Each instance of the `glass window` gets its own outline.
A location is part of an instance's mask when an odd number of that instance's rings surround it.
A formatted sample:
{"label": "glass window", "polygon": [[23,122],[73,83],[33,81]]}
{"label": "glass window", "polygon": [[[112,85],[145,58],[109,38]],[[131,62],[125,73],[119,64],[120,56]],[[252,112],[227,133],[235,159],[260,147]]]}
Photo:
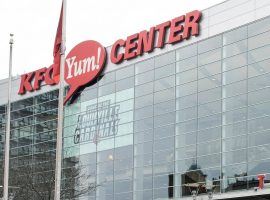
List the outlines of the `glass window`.
{"label": "glass window", "polygon": [[266,101],[269,101],[270,97],[270,88],[267,88],[263,89],[256,91],[248,93],[248,104],[250,105]]}
{"label": "glass window", "polygon": [[181,97],[192,94],[197,92],[197,81],[196,81],[194,82],[193,82],[182,85],[176,87],[176,95],[177,99],[179,97]]}
{"label": "glass window", "polygon": [[216,75],[202,79],[198,80],[198,90],[199,92],[204,90],[208,90],[213,88],[221,86],[222,82],[221,79],[221,75],[219,74],[217,75]]}
{"label": "glass window", "polygon": [[133,143],[133,134],[131,134],[127,135],[118,137],[115,138],[115,148],[121,147],[127,145],[132,145]]}
{"label": "glass window", "polygon": [[[196,143],[197,132],[191,132],[193,133],[182,134],[175,137],[175,148],[186,147],[186,146],[195,145]],[[196,151],[196,147],[197,146],[193,147]]]}
{"label": "glass window", "polygon": [[134,143],[136,144],[145,142],[150,141],[154,140],[153,139],[153,130],[147,130],[143,132],[138,132],[134,134]]}
{"label": "glass window", "polygon": [[223,85],[229,84],[235,82],[242,80],[247,79],[247,68],[245,67],[241,67],[243,68],[239,68],[234,70],[228,71],[223,73]]}
{"label": "glass window", "polygon": [[261,145],[270,144],[270,132],[268,129],[267,131],[259,132],[261,133],[251,134],[249,136],[249,146],[257,146]]}
{"label": "glass window", "polygon": [[138,85],[153,81],[154,79],[154,70],[150,70],[152,71],[149,71],[145,73],[139,74],[135,76],[135,85]]}
{"label": "glass window", "polygon": [[[193,146],[187,146],[177,149],[176,148],[176,153],[175,157],[176,156],[175,160],[181,160],[185,159],[192,158],[196,157],[196,145],[191,145]],[[179,138],[179,142],[181,139],[182,138]],[[197,143],[195,142],[192,143]],[[192,140],[194,141],[194,139]]]}
{"label": "glass window", "polygon": [[153,115],[153,106],[147,106],[149,107],[144,107],[140,109],[135,110],[135,120],[137,120],[145,118],[152,117]]}
{"label": "glass window", "polygon": [[161,138],[174,136],[175,130],[175,126],[173,125],[167,125],[169,126],[160,127],[154,130],[154,137],[155,141],[157,139],[161,139]]}
{"label": "glass window", "polygon": [[210,63],[215,62],[221,59],[221,49],[215,49],[217,50],[213,50],[209,52],[204,53],[199,55],[198,60],[198,65],[200,66],[205,65]]}
{"label": "glass window", "polygon": [[192,168],[194,166],[198,167],[197,166],[196,162],[195,164],[195,159],[193,158],[191,159],[187,159],[179,161],[176,162],[176,166],[175,171],[177,173],[182,173],[190,170],[190,168]]}
{"label": "glass window", "polygon": [[170,99],[174,99],[175,97],[175,89],[173,88],[169,88],[169,89],[158,92],[157,91],[154,95],[154,101],[155,105],[157,103],[159,103],[170,100]]}
{"label": "glass window", "polygon": [[218,48],[222,46],[222,39],[221,35],[219,35],[211,38],[198,43],[198,53],[200,54],[214,49]]}
{"label": "glass window", "polygon": [[178,110],[186,108],[191,107],[197,106],[197,94],[194,94],[180,98],[176,99],[176,109]]}
{"label": "glass window", "polygon": [[193,119],[195,120],[192,120],[176,124],[176,135],[182,134],[185,133],[192,132],[197,130],[197,119]]}
{"label": "glass window", "polygon": [[230,151],[240,149],[246,148],[247,146],[247,137],[245,136],[241,136],[239,137],[235,137],[227,139],[226,138],[223,142],[223,147],[222,147],[224,151]]}
{"label": "glass window", "polygon": [[270,165],[270,160],[264,160],[262,161],[256,162],[252,162],[248,164],[248,173],[249,175],[253,175],[257,176],[259,174],[265,173],[269,173]]}
{"label": "glass window", "polygon": [[259,104],[248,107],[248,115],[249,115],[248,117],[249,119],[254,118],[270,116],[270,102],[266,102],[266,103]]}
{"label": "glass window", "polygon": [[270,43],[270,38],[269,36],[270,32],[267,32],[262,34],[249,38],[248,41],[248,46],[249,50],[250,50],[261,47],[267,45],[269,45]]}
{"label": "glass window", "polygon": [[157,69],[155,69],[155,78],[156,80],[163,77],[169,76],[175,74],[175,63],[172,64],[168,65],[167,65]]}
{"label": "glass window", "polygon": [[116,193],[120,193],[130,191],[132,191],[132,180],[127,180],[129,181],[120,181],[122,182],[118,181],[115,181],[114,184],[114,192]]}
{"label": "glass window", "polygon": [[194,45],[190,45],[186,47],[181,48],[177,50],[176,51],[176,58],[177,62],[179,60],[183,60],[183,59],[191,57],[197,55],[197,44],[192,44]]}
{"label": "glass window", "polygon": [[243,81],[237,82],[229,85],[223,86],[222,94],[223,98],[225,98],[237,95],[242,93],[246,93],[247,91],[247,81],[245,80]]}
{"label": "glass window", "polygon": [[229,111],[223,114],[223,124],[227,124],[234,123],[248,119],[247,118],[247,108],[240,108],[240,109]]}
{"label": "glass window", "polygon": [[210,141],[217,140],[221,138],[221,132],[222,128],[220,127],[216,127],[208,129],[207,129],[200,131],[198,131],[198,138],[197,136],[198,143],[200,143]]}
{"label": "glass window", "polygon": [[129,122],[133,121],[133,111],[129,111],[129,112],[119,114],[119,123],[123,124]]}
{"label": "glass window", "polygon": [[247,156],[247,151],[245,148],[244,150],[240,150],[229,152],[223,154],[223,162],[222,160],[223,165],[230,165],[232,164],[245,162],[248,160],[246,160]]}
{"label": "glass window", "polygon": [[80,98],[81,102],[84,102],[92,99],[96,99],[98,96],[98,88],[93,88],[85,90],[81,93],[81,97],[80,95],[81,99]]}
{"label": "glass window", "polygon": [[113,93],[115,93],[115,84],[109,84],[107,85],[106,85],[99,87],[98,92],[99,92],[99,96],[102,96],[107,95]]}
{"label": "glass window", "polygon": [[219,153],[221,150],[221,144],[220,140],[216,140],[218,141],[207,142],[207,143],[198,144],[198,148],[197,152],[198,156],[206,155],[211,154]]}
{"label": "glass window", "polygon": [[267,31],[270,30],[270,25],[269,27],[270,22],[270,18],[269,17],[267,18],[251,24],[248,27],[248,36],[251,37],[253,36]]}
{"label": "glass window", "polygon": [[209,115],[216,114],[221,112],[221,101],[215,101],[217,102],[206,103],[208,104],[203,104],[198,106],[198,117],[201,117]]}
{"label": "glass window", "polygon": [[138,86],[135,87],[135,96],[137,97],[145,95],[153,92],[153,86],[154,86],[153,82],[152,82]]}
{"label": "glass window", "polygon": [[152,153],[153,144],[152,141],[151,142],[147,142],[135,145],[134,146],[134,154],[137,155],[147,154]]}
{"label": "glass window", "polygon": [[160,175],[164,175],[171,174],[172,178],[174,176],[172,175],[174,171],[174,164],[172,163],[165,163],[167,164],[163,164],[154,166],[153,167],[154,176]]}
{"label": "glass window", "polygon": [[12,103],[11,104],[11,111],[22,109],[33,105],[34,104],[33,99],[33,98],[29,98],[22,100]]}
{"label": "glass window", "polygon": [[260,118],[248,121],[248,129],[249,133],[253,132],[262,131],[268,129],[270,129],[270,122],[269,124],[270,117],[263,117],[265,118]]}
{"label": "glass window", "polygon": [[212,127],[220,126],[221,124],[221,114],[217,114],[217,115],[208,116],[208,117],[199,118],[198,121],[198,126],[199,130],[200,130]]}
{"label": "glass window", "polygon": [[116,71],[116,80],[118,80],[133,76],[134,76],[134,67],[133,65],[131,66],[125,67]]}
{"label": "glass window", "polygon": [[236,68],[240,68],[239,67],[247,65],[247,62],[248,58],[247,53],[243,53],[241,54],[227,58],[223,60],[222,68],[224,68],[221,70],[226,71],[231,70]]}
{"label": "glass window", "polygon": [[216,74],[221,73],[221,63],[222,62],[218,61],[198,68],[198,77],[199,79],[209,77]]}
{"label": "glass window", "polygon": [[154,107],[154,115],[159,115],[174,111],[175,111],[175,100],[172,100],[158,104],[157,103]]}
{"label": "glass window", "polygon": [[269,51],[270,53],[270,45],[269,45],[262,47],[248,52],[248,63],[250,64],[261,61],[265,59],[266,59],[270,58]]}
{"label": "glass window", "polygon": [[[134,161],[134,163],[135,167],[139,167],[152,165],[152,158],[153,156],[151,152],[150,154],[146,154],[135,156]],[[144,170],[150,167],[146,167],[143,169],[142,167],[141,169],[139,168],[135,168],[135,174],[134,174],[136,178],[140,178],[145,174],[146,174],[143,170]],[[141,173],[137,172],[139,169],[142,170]],[[149,176],[148,174],[150,174],[153,172],[148,173],[147,172],[148,178]]]}
{"label": "glass window", "polygon": [[[128,111],[133,110],[134,101],[132,98],[131,100],[125,101],[118,104],[120,107],[120,111],[119,111],[120,113]],[[114,108],[112,104],[112,107],[109,103],[109,107],[107,102],[106,102],[107,104],[104,103],[105,108],[107,109],[110,108],[117,110],[117,106],[115,107]],[[104,108],[104,107],[102,108],[103,110]]]}
{"label": "glass window", "polygon": [[192,69],[197,67],[197,56],[193,57],[180,61],[176,63],[176,73],[182,72],[188,70]]}
{"label": "glass window", "polygon": [[143,96],[135,99],[135,108],[140,108],[146,106],[152,105],[154,100],[153,99],[153,94],[148,95],[144,96]]}
{"label": "glass window", "polygon": [[223,100],[223,112],[234,109],[243,107],[247,106],[247,94],[243,94],[245,95],[241,95],[228,98],[224,99]]}
{"label": "glass window", "polygon": [[171,76],[169,77],[163,78],[155,81],[154,84],[154,90],[157,91],[167,89],[173,87],[174,87],[175,83],[175,76]]}
{"label": "glass window", "polygon": [[116,83],[116,91],[119,91],[134,87],[134,77],[130,77],[132,78],[123,79],[117,82]]}
{"label": "glass window", "polygon": [[197,80],[197,69],[193,69],[193,70],[186,71],[178,74],[176,76],[176,83],[177,85],[184,84],[184,83],[193,81]]}
{"label": "glass window", "polygon": [[268,73],[270,72],[270,59],[257,63],[252,64],[248,66],[248,76],[251,77],[263,74]]}
{"label": "glass window", "polygon": [[198,104],[202,104],[213,101],[220,99],[221,99],[221,87],[213,89],[198,93]]}
{"label": "glass window", "polygon": [[171,51],[171,52],[158,56],[155,59],[155,67],[157,68],[162,66],[167,65],[171,63],[175,62],[175,51]]}
{"label": "glass window", "polygon": [[124,135],[133,133],[133,123],[132,122],[130,123],[118,125],[116,128],[117,128],[116,134],[119,135]]}
{"label": "glass window", "polygon": [[116,102],[124,101],[129,99],[134,98],[134,88],[132,88],[118,92],[116,92]]}
{"label": "glass window", "polygon": [[268,87],[270,86],[270,73],[268,74],[266,74],[259,76],[251,78],[248,81],[248,90],[250,91],[259,89],[263,88]]}
{"label": "glass window", "polygon": [[145,119],[137,121],[134,122],[134,132],[141,132],[145,130],[152,129],[153,129],[153,118],[149,118]]}
{"label": "glass window", "polygon": [[245,27],[241,27],[231,31],[224,34],[223,35],[223,45],[227,45],[247,38],[247,26],[243,26]]}
{"label": "glass window", "polygon": [[241,163],[243,164],[236,164],[229,166],[223,167],[223,171],[224,177],[229,178],[233,178],[237,177],[246,176],[247,172],[247,164],[245,163]]}
{"label": "glass window", "polygon": [[144,72],[154,69],[154,59],[147,59],[149,60],[145,60],[141,62],[139,62],[135,64],[135,74],[143,73]]}
{"label": "glass window", "polygon": [[101,76],[100,80],[98,82],[99,86],[107,84],[115,81],[115,72],[112,72],[108,73],[104,74],[106,75]]}
{"label": "glass window", "polygon": [[172,113],[164,114],[166,115],[156,116],[154,119],[154,126],[156,127],[165,125],[175,123],[175,114],[173,111]]}
{"label": "glass window", "polygon": [[197,118],[197,107],[194,107],[190,108],[182,110],[176,112],[176,122],[180,122],[187,121],[187,120]]}
{"label": "glass window", "polygon": [[223,127],[223,132],[222,130],[223,138],[224,138],[237,136],[246,134],[247,132],[247,125],[246,121],[242,122],[241,122],[228,125],[224,126]]}
{"label": "glass window", "polygon": [[[254,161],[262,160],[265,159],[269,159],[270,144],[269,146],[269,144],[267,145],[256,147],[250,148],[248,151],[248,158],[249,162]],[[265,139],[268,139],[269,142],[269,136]]]}
{"label": "glass window", "polygon": [[236,43],[231,44],[223,47],[223,58],[225,58],[233,56],[247,51],[247,40],[244,40],[240,41]]}
{"label": "glass window", "polygon": [[[164,138],[160,140],[155,140],[154,143],[154,151],[159,151],[163,151],[167,149],[173,149],[174,147],[174,137],[170,137],[168,138]],[[172,153],[171,151],[167,158],[167,162],[169,162],[169,161],[174,159],[173,151]],[[159,153],[159,160],[160,158],[162,153],[160,152]],[[167,151],[166,153],[168,153]],[[166,160],[165,161],[166,163]]]}
{"label": "glass window", "polygon": [[203,156],[198,158],[198,166],[200,166],[202,168],[206,168],[220,166],[221,158],[220,154],[214,154],[216,155],[211,155]]}

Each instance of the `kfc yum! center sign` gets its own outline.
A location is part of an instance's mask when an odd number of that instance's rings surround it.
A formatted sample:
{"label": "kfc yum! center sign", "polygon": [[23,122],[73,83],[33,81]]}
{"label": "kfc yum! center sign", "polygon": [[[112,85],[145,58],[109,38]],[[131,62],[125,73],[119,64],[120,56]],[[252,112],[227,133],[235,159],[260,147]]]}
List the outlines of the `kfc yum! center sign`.
{"label": "kfc yum! center sign", "polygon": [[[186,14],[155,26],[151,27],[150,30],[144,30],[129,36],[125,39],[120,39],[115,42],[109,52],[98,42],[91,40],[82,42],[73,48],[67,55],[65,61],[64,77],[65,81],[69,86],[69,90],[65,99],[65,103],[80,90],[92,83],[96,82],[99,76],[106,66],[106,59],[109,58],[112,63],[119,64],[123,61],[132,59],[141,56],[145,53],[150,53],[156,48],[162,48],[167,44],[174,44],[183,42],[193,36],[198,36],[200,33],[200,21],[202,13],[196,10]],[[27,92],[33,92],[40,89],[41,85],[54,85],[59,83],[52,77],[52,66],[48,68],[42,68],[33,72],[28,73],[21,75],[21,80],[18,94],[23,95]]]}

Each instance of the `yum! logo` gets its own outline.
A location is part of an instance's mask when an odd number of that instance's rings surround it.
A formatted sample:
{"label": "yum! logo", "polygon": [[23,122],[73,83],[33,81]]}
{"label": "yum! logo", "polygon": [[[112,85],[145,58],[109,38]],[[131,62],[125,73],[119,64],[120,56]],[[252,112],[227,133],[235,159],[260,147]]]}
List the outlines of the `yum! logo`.
{"label": "yum! logo", "polygon": [[96,41],[90,40],[91,41],[86,41],[79,44],[73,48],[67,56],[65,66],[65,71],[64,73],[65,81],[69,84],[70,88],[66,96],[65,103],[80,89],[85,86],[89,85],[97,79],[100,74],[103,70],[105,65],[106,56],[106,52],[104,47]]}

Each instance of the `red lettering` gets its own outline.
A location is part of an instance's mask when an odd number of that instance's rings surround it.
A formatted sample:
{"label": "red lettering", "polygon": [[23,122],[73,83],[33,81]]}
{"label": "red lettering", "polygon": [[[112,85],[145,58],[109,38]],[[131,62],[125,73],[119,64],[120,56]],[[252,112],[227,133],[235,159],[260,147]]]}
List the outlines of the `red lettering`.
{"label": "red lettering", "polygon": [[183,39],[181,34],[180,34],[183,30],[183,25],[180,24],[183,23],[185,19],[185,18],[184,14],[183,16],[178,17],[172,20],[171,23],[169,39],[169,43],[173,44],[174,43],[182,41],[182,39]]}
{"label": "red lettering", "polygon": [[25,94],[26,91],[31,91],[29,92],[33,91],[33,87],[32,87],[31,83],[35,74],[35,72],[29,72],[31,73],[21,75],[21,81],[19,90],[18,94]]}
{"label": "red lettering", "polygon": [[158,42],[156,46],[158,48],[163,48],[165,43],[166,29],[167,28],[170,26],[170,21],[168,21],[166,22],[156,26],[156,30],[157,30],[159,34],[158,35]]}
{"label": "red lettering", "polygon": [[44,76],[44,80],[47,85],[54,85],[58,83],[57,80],[56,80],[53,78],[52,77],[53,75],[54,65],[51,65],[46,71]]}
{"label": "red lettering", "polygon": [[141,55],[145,52],[149,52],[153,51],[154,47],[155,35],[155,27],[152,27],[150,30],[150,32],[145,31],[145,30],[140,32],[139,35],[137,51],[137,55]]}
{"label": "red lettering", "polygon": [[44,73],[46,72],[46,68],[42,68],[40,69],[35,72],[34,81],[33,88],[34,90],[38,90],[40,89],[40,85],[41,83],[44,79]]}
{"label": "red lettering", "polygon": [[136,40],[138,39],[138,33],[137,33],[135,34],[134,34],[130,36],[128,36],[126,42],[125,53],[124,57],[126,60],[131,59],[135,57],[136,57],[137,54],[136,51],[133,51],[137,48],[137,44]]}
{"label": "red lettering", "polygon": [[119,53],[119,51],[120,47],[124,47],[125,45],[125,41],[121,39],[120,39],[116,41],[112,47],[110,56],[111,60],[112,63],[117,64],[123,61],[124,57],[124,54],[123,53]]}
{"label": "red lettering", "polygon": [[188,39],[191,35],[193,36],[197,36],[199,33],[199,22],[201,18],[201,12],[197,10],[191,12],[186,14],[185,23],[185,25],[183,33],[183,37],[184,39]]}

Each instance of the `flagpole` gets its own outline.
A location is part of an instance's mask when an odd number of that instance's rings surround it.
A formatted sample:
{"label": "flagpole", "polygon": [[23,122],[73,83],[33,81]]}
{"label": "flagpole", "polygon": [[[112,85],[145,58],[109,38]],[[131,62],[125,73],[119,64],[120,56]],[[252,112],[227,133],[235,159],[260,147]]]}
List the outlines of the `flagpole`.
{"label": "flagpole", "polygon": [[61,195],[61,178],[62,158],[62,149],[63,143],[62,145],[63,131],[63,124],[64,104],[64,77],[65,57],[65,52],[66,46],[65,48],[66,38],[66,0],[63,0],[63,8],[62,29],[62,35],[61,50],[60,54],[61,54],[60,66],[60,70],[59,91],[58,112],[58,120],[57,135],[56,154],[56,158],[55,179],[55,189],[54,200],[60,200]]}
{"label": "flagpole", "polygon": [[13,34],[10,34],[10,40],[9,42],[10,46],[9,65],[9,70],[8,89],[8,100],[6,112],[7,119],[6,126],[5,143],[5,147],[4,166],[4,179],[3,194],[3,198],[4,200],[8,200],[8,194],[9,176],[9,162],[10,138],[10,120],[11,102],[11,92],[12,74],[12,57],[14,40],[13,39]]}

